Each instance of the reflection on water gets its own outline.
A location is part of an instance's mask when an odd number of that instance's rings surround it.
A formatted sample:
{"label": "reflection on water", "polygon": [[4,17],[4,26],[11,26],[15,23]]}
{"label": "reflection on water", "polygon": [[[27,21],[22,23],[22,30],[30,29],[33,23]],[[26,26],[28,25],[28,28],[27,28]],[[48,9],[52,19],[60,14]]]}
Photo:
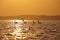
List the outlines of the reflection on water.
{"label": "reflection on water", "polygon": [[0,40],[60,40],[60,21],[46,20],[41,20],[43,21],[39,20],[0,20]]}

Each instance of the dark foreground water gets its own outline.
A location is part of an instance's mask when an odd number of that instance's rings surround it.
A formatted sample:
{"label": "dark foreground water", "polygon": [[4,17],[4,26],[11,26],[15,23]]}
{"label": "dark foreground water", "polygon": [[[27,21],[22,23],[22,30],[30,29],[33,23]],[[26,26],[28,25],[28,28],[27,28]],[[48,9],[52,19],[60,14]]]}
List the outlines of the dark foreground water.
{"label": "dark foreground water", "polygon": [[58,20],[0,20],[0,40],[60,40],[60,21]]}

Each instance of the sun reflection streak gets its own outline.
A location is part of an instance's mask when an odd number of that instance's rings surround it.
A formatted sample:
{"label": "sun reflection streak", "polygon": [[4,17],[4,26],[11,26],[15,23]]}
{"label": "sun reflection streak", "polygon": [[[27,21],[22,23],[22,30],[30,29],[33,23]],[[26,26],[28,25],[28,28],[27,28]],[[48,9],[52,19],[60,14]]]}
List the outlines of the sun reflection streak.
{"label": "sun reflection streak", "polygon": [[[25,39],[26,37],[26,36],[23,32],[22,30],[24,29],[21,28],[23,25],[22,26],[23,20],[11,20],[13,21],[16,28],[13,33],[10,34],[17,36],[16,37],[16,38],[21,39]],[[16,25],[15,23],[16,21]]]}

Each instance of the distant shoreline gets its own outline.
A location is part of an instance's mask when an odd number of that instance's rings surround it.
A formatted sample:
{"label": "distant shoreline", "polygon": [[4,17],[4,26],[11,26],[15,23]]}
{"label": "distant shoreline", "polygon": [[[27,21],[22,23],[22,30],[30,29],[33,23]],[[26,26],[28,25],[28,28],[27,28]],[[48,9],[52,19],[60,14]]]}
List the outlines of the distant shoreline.
{"label": "distant shoreline", "polygon": [[20,20],[18,19],[27,20],[60,20],[60,16],[52,16],[40,15],[36,16],[38,15],[22,15],[18,16],[0,16],[0,20],[13,20],[15,19]]}

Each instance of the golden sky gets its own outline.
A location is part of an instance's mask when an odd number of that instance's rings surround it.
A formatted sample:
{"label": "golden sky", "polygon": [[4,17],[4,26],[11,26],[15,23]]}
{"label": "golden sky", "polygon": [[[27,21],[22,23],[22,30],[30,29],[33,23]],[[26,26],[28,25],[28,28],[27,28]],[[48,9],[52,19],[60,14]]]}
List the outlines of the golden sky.
{"label": "golden sky", "polygon": [[60,15],[60,0],[0,0],[0,16],[10,16],[23,15]]}

